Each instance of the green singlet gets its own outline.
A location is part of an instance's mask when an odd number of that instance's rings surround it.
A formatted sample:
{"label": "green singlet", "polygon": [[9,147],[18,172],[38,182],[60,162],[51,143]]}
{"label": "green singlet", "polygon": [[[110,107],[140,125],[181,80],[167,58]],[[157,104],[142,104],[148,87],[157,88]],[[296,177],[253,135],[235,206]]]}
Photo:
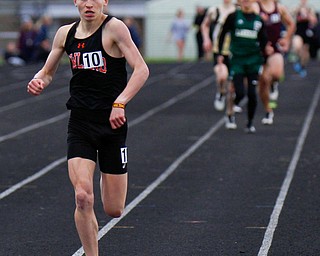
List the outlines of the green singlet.
{"label": "green singlet", "polygon": [[231,34],[231,43],[230,50],[232,54],[231,62],[231,68],[230,75],[233,76],[237,74],[257,74],[260,70],[263,63],[263,56],[262,56],[258,38],[258,34],[262,27],[262,21],[259,15],[251,15],[252,19],[248,19],[241,10],[237,10],[235,17],[235,28]]}

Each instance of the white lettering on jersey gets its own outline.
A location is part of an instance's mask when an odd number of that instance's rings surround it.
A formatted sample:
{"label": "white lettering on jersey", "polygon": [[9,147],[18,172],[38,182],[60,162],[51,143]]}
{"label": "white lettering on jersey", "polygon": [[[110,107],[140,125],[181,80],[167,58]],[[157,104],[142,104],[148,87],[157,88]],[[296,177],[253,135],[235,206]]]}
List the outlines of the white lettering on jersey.
{"label": "white lettering on jersey", "polygon": [[238,37],[251,39],[255,39],[257,38],[258,32],[253,30],[243,29],[236,29],[235,31],[235,35]]}

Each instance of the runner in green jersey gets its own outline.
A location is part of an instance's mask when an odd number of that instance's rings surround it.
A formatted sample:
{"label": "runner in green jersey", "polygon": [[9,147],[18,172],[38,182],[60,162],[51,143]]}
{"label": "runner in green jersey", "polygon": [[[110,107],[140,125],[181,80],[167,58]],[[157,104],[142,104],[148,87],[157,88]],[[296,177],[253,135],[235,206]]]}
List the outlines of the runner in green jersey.
{"label": "runner in green jersey", "polygon": [[[225,36],[229,31],[231,35],[231,41],[230,50],[231,54],[230,65],[230,77],[233,81],[235,93],[235,100],[230,104],[234,104],[238,105],[245,96],[245,91],[248,97],[247,114],[248,120],[246,130],[249,133],[255,133],[255,128],[253,125],[253,120],[257,105],[257,97],[256,88],[258,81],[259,72],[264,61],[263,57],[263,53],[267,54],[271,54],[273,50],[269,44],[264,24],[260,16],[254,13],[253,4],[257,1],[253,0],[240,0],[240,9],[238,9],[229,15],[222,29],[219,40],[219,51],[221,52]],[[226,129],[236,129],[237,127],[234,115],[233,108],[229,107],[227,112],[226,125]],[[247,87],[245,87],[244,83],[245,77],[247,82]]]}

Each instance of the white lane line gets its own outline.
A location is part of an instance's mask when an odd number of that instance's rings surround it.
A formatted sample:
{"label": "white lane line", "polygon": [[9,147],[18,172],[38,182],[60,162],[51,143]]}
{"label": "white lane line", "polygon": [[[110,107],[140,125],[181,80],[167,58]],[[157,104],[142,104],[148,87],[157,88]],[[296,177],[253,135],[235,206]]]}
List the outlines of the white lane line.
{"label": "white lane line", "polygon": [[[158,107],[157,107],[134,120],[128,124],[131,127],[138,124],[143,121],[160,111],[168,107],[182,99],[209,85],[212,81],[212,79],[207,79],[192,87],[188,90],[172,98]],[[10,134],[0,137],[0,143],[6,140],[17,136],[29,131],[36,129],[45,125],[53,123],[64,118],[68,116],[69,112],[67,112],[55,117],[33,125],[29,126]],[[43,169],[33,175],[13,186],[6,190],[0,194],[1,195],[0,200],[22,187],[17,184],[21,184],[25,185],[35,180],[35,179],[30,177],[35,177],[39,178],[43,175],[50,171],[58,165],[55,165],[56,161],[60,161],[62,159],[59,159],[45,167],[46,172],[43,172]]]}
{"label": "white lane line", "polygon": [[130,122],[129,126],[133,126],[143,121],[161,111],[171,106],[181,100],[191,95],[205,87],[212,83],[215,79],[211,76],[206,79],[187,90],[170,99],[162,104],[148,111],[142,115],[131,122]]}
{"label": "white lane line", "polygon": [[22,89],[27,87],[23,84],[25,84],[25,81],[19,81],[21,82],[17,82],[1,87],[0,89],[0,93],[1,93],[17,89]]}
{"label": "white lane line", "polygon": [[[203,88],[207,86],[212,82],[214,78],[210,77],[197,84],[185,91],[172,98],[160,105],[150,110],[143,114],[139,117],[128,123],[130,127],[138,124],[143,121],[168,107],[189,96]],[[0,143],[7,140],[39,128],[53,123],[61,120],[68,117],[69,112],[68,111],[64,113],[54,117],[34,124],[23,128],[14,132],[1,136],[0,137]],[[1,113],[1,107],[0,110]],[[61,92],[56,92],[59,93]]]}
{"label": "white lane line", "polygon": [[64,113],[49,119],[39,122],[29,126],[23,128],[14,132],[1,136],[0,137],[0,143],[9,139],[11,139],[20,135],[28,132],[39,128],[56,122],[68,117],[69,113],[68,111]]}
{"label": "white lane line", "polygon": [[[164,181],[190,156],[209,139],[211,138],[216,131],[220,129],[220,128],[224,123],[224,118],[222,118],[213,126],[198,140],[188,149],[173,162],[159,177],[154,181],[142,192],[129,204],[126,207],[123,214],[120,218],[115,218],[110,221],[99,231],[98,236],[99,241],[103,237],[119,222],[126,216],[128,215],[131,210],[132,210],[142,201],[150,194]],[[71,256],[80,256],[84,254],[83,246]]]}
{"label": "white lane line", "polygon": [[[0,106],[0,113],[30,104],[40,101],[68,92],[69,88],[70,87],[64,87],[44,94],[42,94],[36,97],[32,97],[18,101],[15,102],[4,106]],[[168,76],[173,76],[175,75],[182,70],[191,66],[195,64],[183,64],[185,65],[180,65],[170,70],[168,74],[161,74],[151,78],[149,78],[148,82],[148,86],[153,83],[158,82],[164,79],[168,79]],[[3,88],[0,88],[0,93],[4,92],[10,89],[15,89],[19,88],[23,89],[24,88],[20,86],[23,81],[21,82],[15,83],[11,85],[7,86]],[[53,83],[58,83],[59,80],[64,80],[67,78],[63,76],[56,79]]]}
{"label": "white lane line", "polygon": [[[23,79],[23,80],[9,84],[8,84],[4,86],[0,87],[0,93],[4,93],[10,91],[17,90],[15,89],[22,90],[24,89],[27,94],[27,83],[30,81],[26,79]],[[71,74],[67,74],[66,73],[62,74],[54,80],[53,84],[57,84],[58,82],[58,81],[67,79],[67,78],[71,77]]]}
{"label": "white lane line", "polygon": [[18,183],[1,193],[0,194],[0,200],[6,197],[11,194],[17,190],[21,188],[25,185],[32,182],[37,179],[49,172],[53,169],[66,161],[66,157],[62,157],[62,158],[56,160],[38,172],[31,176],[30,176],[26,179],[25,179]]}
{"label": "white lane line", "polygon": [[11,110],[16,108],[21,107],[28,104],[34,103],[39,101],[44,100],[66,93],[68,90],[68,88],[67,87],[63,87],[65,88],[58,89],[54,91],[43,94],[35,97],[31,97],[23,100],[17,101],[13,103],[0,107],[0,113]]}
{"label": "white lane line", "polygon": [[319,83],[316,91],[313,98],[312,103],[308,112],[308,114],[305,120],[303,128],[299,136],[295,150],[291,161],[287,171],[285,179],[283,183],[275,205],[267,228],[264,237],[262,244],[259,251],[258,256],[267,256],[273,240],[274,233],[277,227],[278,222],[288,191],[295,172],[296,167],[303,149],[303,146],[310,128],[311,122],[315,112],[320,96],[320,83]]}

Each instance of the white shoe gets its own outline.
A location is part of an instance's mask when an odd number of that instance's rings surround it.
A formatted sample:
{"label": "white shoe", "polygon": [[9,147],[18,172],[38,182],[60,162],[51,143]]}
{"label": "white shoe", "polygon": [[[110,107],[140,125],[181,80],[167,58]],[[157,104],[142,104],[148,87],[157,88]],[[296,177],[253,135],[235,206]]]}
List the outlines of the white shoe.
{"label": "white shoe", "polygon": [[272,101],[274,101],[278,100],[279,95],[278,84],[279,83],[274,83],[273,86],[273,88],[269,95],[269,99]]}
{"label": "white shoe", "polygon": [[223,111],[225,107],[225,101],[226,97],[224,95],[220,95],[220,93],[217,93],[215,98],[214,105],[214,106],[217,111]]}
{"label": "white shoe", "polygon": [[274,115],[273,111],[266,113],[266,115],[262,120],[262,124],[267,125],[272,125],[273,123],[273,119]]}
{"label": "white shoe", "polygon": [[225,121],[225,128],[231,130],[237,129],[237,126],[235,121],[235,117],[233,116],[226,116]]}
{"label": "white shoe", "polygon": [[256,128],[252,125],[250,126],[245,128],[245,132],[251,134],[255,133],[256,132]]}
{"label": "white shoe", "polygon": [[243,111],[241,107],[237,105],[234,105],[233,107],[233,111],[236,113],[241,113]]}

